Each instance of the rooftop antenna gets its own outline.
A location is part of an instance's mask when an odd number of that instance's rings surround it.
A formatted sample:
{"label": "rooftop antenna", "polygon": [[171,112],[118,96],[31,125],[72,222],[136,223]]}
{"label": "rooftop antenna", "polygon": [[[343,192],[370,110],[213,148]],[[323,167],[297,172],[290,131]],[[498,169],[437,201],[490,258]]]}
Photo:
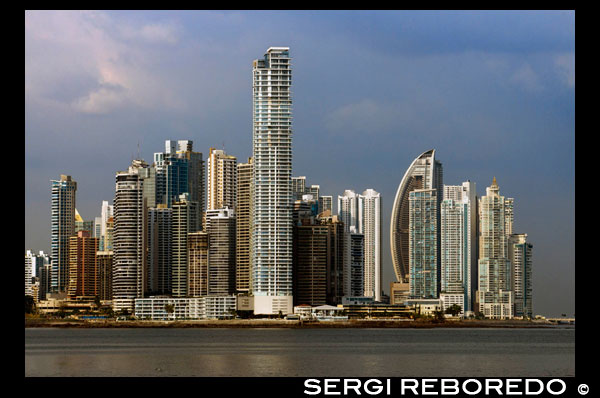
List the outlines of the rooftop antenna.
{"label": "rooftop antenna", "polygon": [[137,146],[137,159],[140,159],[140,144],[138,139]]}

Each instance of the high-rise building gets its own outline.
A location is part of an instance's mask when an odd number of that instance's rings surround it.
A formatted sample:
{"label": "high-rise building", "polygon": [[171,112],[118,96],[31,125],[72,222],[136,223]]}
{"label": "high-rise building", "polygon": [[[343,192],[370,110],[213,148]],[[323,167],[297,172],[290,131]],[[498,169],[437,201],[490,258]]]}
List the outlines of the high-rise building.
{"label": "high-rise building", "polygon": [[163,204],[158,204],[156,208],[149,208],[148,213],[147,240],[148,238],[147,265],[148,270],[147,283],[147,289],[149,293],[162,295],[167,294],[171,294],[171,274],[172,270],[171,266],[172,252],[172,226],[173,208],[168,208]]}
{"label": "high-rise building", "polygon": [[340,219],[344,224],[346,230],[350,230],[351,227],[355,227],[357,231],[359,229],[358,212],[358,195],[352,190],[345,190],[342,196],[338,195],[337,208],[337,214]]}
{"label": "high-rise building", "polygon": [[437,210],[438,200],[437,195],[438,191],[434,189],[420,189],[409,192],[409,294],[411,299],[426,299],[439,298],[439,281],[440,271],[438,265],[438,233]]}
{"label": "high-rise building", "polygon": [[69,238],[75,234],[75,211],[77,183],[69,175],[61,175],[59,180],[52,180],[51,195],[51,209],[52,213],[51,230],[51,251],[52,263],[51,288],[52,292],[66,292],[68,285],[69,255]]}
{"label": "high-rise building", "polygon": [[98,271],[98,295],[99,299],[103,301],[107,301],[112,300],[112,278],[113,256],[113,251],[98,251],[96,254],[97,267]]}
{"label": "high-rise building", "polygon": [[240,293],[249,293],[251,286],[251,240],[252,218],[252,208],[253,202],[252,198],[253,182],[252,178],[253,172],[253,164],[251,156],[246,163],[238,163],[237,168],[238,180],[237,189],[236,228],[236,290]]}
{"label": "high-rise building", "polygon": [[199,209],[198,202],[190,201],[188,193],[180,194],[178,200],[172,203],[172,242],[171,279],[172,293],[173,297],[186,297],[188,294],[187,290],[188,286],[188,254],[187,250],[188,240],[188,234],[200,231],[200,221],[198,217]]}
{"label": "high-rise building", "polygon": [[94,221],[91,220],[87,221],[84,220],[76,209],[75,210],[75,233],[79,232],[80,231],[86,231],[90,232],[90,236],[94,231]]}
{"label": "high-rise building", "polygon": [[527,234],[511,234],[508,241],[509,249],[509,256],[512,267],[512,289],[514,293],[514,317],[532,318],[533,314],[532,305],[532,253],[533,245],[527,241]]}
{"label": "high-rise building", "polygon": [[33,296],[32,285],[32,278],[33,270],[35,262],[35,255],[29,250],[27,250],[25,256],[25,296]]}
{"label": "high-rise building", "polygon": [[331,212],[333,212],[332,203],[332,196],[320,196],[318,199],[319,206],[318,211],[319,214],[329,210]]}
{"label": "high-rise building", "polygon": [[109,201],[102,201],[101,208],[101,214],[99,224],[100,222],[100,231],[98,237],[100,238],[99,243],[99,251],[110,250],[106,242],[107,238],[107,234],[108,218],[113,217],[114,211],[114,205],[109,205]]}
{"label": "high-rise building", "polygon": [[311,224],[295,225],[293,245],[294,249],[294,305],[309,305],[313,306],[326,304],[327,300],[327,291],[328,251],[329,229],[327,225]]}
{"label": "high-rise building", "polygon": [[188,297],[200,297],[207,296],[209,293],[208,283],[209,255],[209,238],[207,232],[193,232],[188,234]]}
{"label": "high-rise building", "polygon": [[165,140],[165,151],[162,153],[154,153],[154,161],[153,165],[156,171],[155,180],[155,190],[156,204],[161,203],[171,207],[173,202],[178,200],[179,196],[184,193],[188,193],[190,201],[198,203],[199,212],[198,215],[200,222],[203,218],[205,206],[205,185],[204,162],[202,157],[202,153],[193,151],[193,141],[189,140]]}
{"label": "high-rise building", "polygon": [[233,295],[235,292],[236,255],[235,251],[236,247],[235,241],[236,221],[233,209],[218,209],[216,214],[207,212],[207,226],[206,231],[208,235],[208,295],[221,296]]}
{"label": "high-rise building", "polygon": [[252,276],[252,293],[254,297],[254,312],[258,314],[292,313],[292,188],[291,184],[292,160],[291,76],[291,60],[288,47],[269,47],[263,58],[253,61],[253,152],[254,172]]}
{"label": "high-rise building", "polygon": [[147,241],[146,237],[147,215],[147,209],[144,205],[143,194],[143,169],[149,166],[142,160],[133,160],[127,171],[120,171],[116,173],[116,183],[114,205],[114,232],[112,245],[113,249],[113,279],[112,283],[113,295],[113,310],[118,311],[125,310],[132,314],[134,308],[134,299],[144,297],[146,270],[146,259]]}
{"label": "high-rise building", "polygon": [[306,188],[306,176],[301,176],[297,177],[291,177],[293,200],[301,200],[302,196],[305,192]]}
{"label": "high-rise building", "polygon": [[492,185],[486,188],[486,196],[481,197],[479,201],[480,231],[479,256],[479,283],[478,287],[479,311],[487,318],[504,319],[513,317],[513,296],[511,276],[511,265],[508,253],[508,239],[512,230],[513,208],[513,199],[500,196],[499,187],[494,176]]}
{"label": "high-rise building", "polygon": [[226,154],[224,150],[218,150],[210,147],[207,165],[207,172],[208,176],[207,181],[207,210],[227,208],[236,210],[237,198],[237,159],[235,156]]}
{"label": "high-rise building", "polygon": [[[37,300],[46,300],[46,294],[50,292],[51,284],[51,257],[42,251],[41,251],[36,255],[32,253],[30,254],[33,274],[39,283],[38,286],[37,297],[33,298]],[[27,260],[27,253],[26,255],[26,262]]]}
{"label": "high-rise building", "polygon": [[85,296],[90,297],[97,296],[99,292],[98,287],[98,270],[96,254],[98,250],[98,238],[92,237],[90,232],[86,230],[82,230],[77,232],[76,236],[71,237],[69,242],[70,258],[68,297],[72,298]]}
{"label": "high-rise building", "polygon": [[355,227],[351,227],[349,231],[346,234],[348,237],[350,249],[349,286],[347,290],[347,295],[354,297],[363,296],[364,292],[364,234],[358,233]]}
{"label": "high-rise building", "polygon": [[390,238],[392,261],[397,280],[400,281],[408,281],[409,267],[409,193],[416,189],[435,189],[439,192],[438,199],[441,203],[443,182],[443,174],[442,165],[439,161],[435,159],[435,150],[432,149],[421,154],[413,161],[405,173],[401,181],[397,191],[392,209],[390,228]]}
{"label": "high-rise building", "polygon": [[474,308],[475,294],[477,283],[477,247],[478,243],[477,226],[478,219],[475,183],[468,181],[459,186],[452,186],[444,185],[444,199],[441,204],[440,237],[441,241],[440,258],[441,269],[440,292],[464,295],[461,306],[463,311],[472,312]]}
{"label": "high-rise building", "polygon": [[373,297],[375,301],[381,301],[382,290],[381,243],[381,194],[372,189],[368,189],[358,196],[359,230],[364,236],[364,296]]}

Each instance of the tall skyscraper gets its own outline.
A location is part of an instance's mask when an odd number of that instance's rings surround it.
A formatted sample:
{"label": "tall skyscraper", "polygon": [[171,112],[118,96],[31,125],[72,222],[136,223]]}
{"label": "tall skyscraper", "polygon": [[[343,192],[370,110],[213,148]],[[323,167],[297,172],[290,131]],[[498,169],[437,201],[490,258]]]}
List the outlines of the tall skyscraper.
{"label": "tall skyscraper", "polygon": [[359,233],[364,234],[364,296],[373,297],[375,301],[381,301],[382,288],[381,259],[381,194],[372,189],[367,189],[358,197],[359,227]]}
{"label": "tall skyscraper", "polygon": [[209,243],[208,248],[208,295],[225,296],[235,294],[235,288],[236,258],[235,251],[236,247],[235,242],[236,220],[233,210],[225,208],[216,210],[216,214],[207,212],[207,230]]}
{"label": "tall skyscraper", "polygon": [[96,257],[98,272],[98,295],[99,299],[103,301],[108,300],[112,300],[112,278],[113,256],[113,251],[99,251],[96,253]]}
{"label": "tall skyscraper", "polygon": [[475,294],[477,286],[478,233],[477,228],[478,216],[475,183],[468,181],[459,186],[452,186],[444,185],[444,199],[441,205],[441,221],[440,225],[441,245],[440,255],[441,271],[440,291],[444,293],[464,295],[461,306],[464,311],[472,312],[474,308]]}
{"label": "tall skyscraper", "polygon": [[237,202],[237,158],[231,155],[227,155],[224,150],[218,150],[210,147],[207,165],[208,182],[207,185],[207,210],[217,209],[221,209],[226,207],[235,211]]}
{"label": "tall skyscraper", "polygon": [[198,202],[190,201],[188,193],[180,195],[178,199],[173,203],[172,210],[172,248],[171,279],[172,293],[173,297],[186,297],[188,294],[187,290],[188,286],[188,234],[200,231],[200,221],[198,218],[199,209]]}
{"label": "tall skyscraper", "polygon": [[29,250],[27,250],[25,256],[25,296],[33,296],[32,285],[32,277],[33,269],[35,261],[35,255]]}
{"label": "tall skyscraper", "polygon": [[358,231],[359,227],[358,214],[358,195],[352,190],[345,190],[342,196],[338,195],[337,206],[337,214],[340,219],[344,224],[346,230],[350,230],[351,227],[355,227]]}
{"label": "tall skyscraper", "polygon": [[116,173],[116,183],[114,205],[113,266],[113,309],[117,311],[126,310],[132,313],[134,309],[134,302],[136,298],[142,298],[144,294],[146,267],[146,253],[147,243],[146,234],[147,212],[143,198],[143,169],[149,166],[142,160],[133,160],[127,171],[120,171]]}
{"label": "tall skyscraper", "polygon": [[251,156],[246,163],[239,163],[237,166],[238,171],[236,221],[236,290],[240,293],[249,293],[251,286],[251,250],[252,208],[253,202],[252,198],[253,182],[252,176],[253,174],[253,162]]}
{"label": "tall skyscraper", "polygon": [[68,289],[68,296],[72,298],[84,296],[91,297],[97,296],[99,292],[98,287],[98,271],[96,254],[98,250],[98,238],[93,238],[88,230],[77,231],[77,235],[70,238],[69,244],[70,256],[69,282]]}
{"label": "tall skyscraper", "polygon": [[513,317],[513,296],[511,276],[511,266],[508,254],[508,244],[509,232],[512,232],[513,208],[513,199],[500,196],[499,187],[494,176],[492,185],[486,189],[486,196],[481,197],[479,201],[480,218],[479,269],[479,284],[478,288],[479,302],[479,311],[487,318],[505,319]]}
{"label": "tall skyscraper", "polygon": [[209,293],[208,285],[209,253],[209,238],[207,232],[192,232],[188,234],[188,297],[198,297],[207,296]]}
{"label": "tall skyscraper", "polygon": [[51,274],[51,288],[52,292],[66,292],[68,285],[69,257],[69,238],[75,234],[75,212],[77,184],[69,175],[61,175],[59,180],[52,180],[51,195],[51,210],[52,214],[51,229],[51,255],[52,259]]}
{"label": "tall skyscraper", "polygon": [[514,317],[532,318],[533,314],[532,305],[532,253],[533,245],[527,241],[527,234],[511,234],[508,241],[509,249],[509,256],[512,267],[512,289],[514,293]]}
{"label": "tall skyscraper", "polygon": [[292,313],[292,188],[291,184],[292,162],[292,125],[291,110],[292,102],[290,89],[291,83],[291,60],[288,47],[269,47],[263,58],[253,61],[253,140],[254,186],[252,272],[252,292],[254,296],[254,312],[258,314]]}
{"label": "tall skyscraper", "polygon": [[199,219],[202,220],[205,207],[205,185],[204,162],[202,157],[202,153],[193,151],[193,141],[189,140],[165,140],[165,153],[155,153],[153,166],[156,170],[155,185],[155,189],[156,203],[162,203],[170,207],[174,201],[178,200],[179,195],[185,193],[189,193],[189,200],[193,202],[197,202],[200,210],[198,214]]}
{"label": "tall skyscraper", "polygon": [[392,209],[390,228],[390,238],[392,261],[397,280],[406,282],[408,280],[409,268],[409,193],[416,189],[435,189],[439,192],[438,199],[441,202],[443,182],[443,174],[442,165],[439,161],[435,159],[435,150],[432,149],[421,154],[413,161],[405,173],[401,181],[397,191]]}
{"label": "tall skyscraper", "polygon": [[171,265],[172,255],[172,226],[173,208],[167,208],[165,204],[158,204],[156,208],[148,208],[148,218],[147,237],[148,241],[147,262],[148,273],[147,282],[147,291],[156,294],[171,294],[171,275],[172,269]]}
{"label": "tall skyscraper", "polygon": [[419,189],[409,192],[409,294],[412,299],[424,299],[439,298],[439,282],[440,270],[438,266],[438,229],[437,210],[438,200],[437,195],[438,191],[434,189]]}

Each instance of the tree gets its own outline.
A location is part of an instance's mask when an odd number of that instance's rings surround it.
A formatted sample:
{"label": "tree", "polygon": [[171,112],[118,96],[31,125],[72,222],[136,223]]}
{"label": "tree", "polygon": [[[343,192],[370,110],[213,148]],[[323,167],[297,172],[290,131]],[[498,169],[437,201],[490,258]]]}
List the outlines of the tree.
{"label": "tree", "polygon": [[438,323],[444,322],[445,320],[444,311],[440,310],[437,310],[433,312],[433,316],[434,316],[433,322]]}
{"label": "tree", "polygon": [[26,314],[30,314],[35,312],[35,303],[33,297],[29,295],[25,295],[25,312]]}
{"label": "tree", "polygon": [[454,316],[456,316],[461,313],[462,308],[461,306],[457,304],[453,304],[453,305],[447,308],[445,312],[446,314],[450,314]]}
{"label": "tree", "polygon": [[175,308],[174,304],[165,304],[165,311],[170,315],[174,313],[175,309]]}

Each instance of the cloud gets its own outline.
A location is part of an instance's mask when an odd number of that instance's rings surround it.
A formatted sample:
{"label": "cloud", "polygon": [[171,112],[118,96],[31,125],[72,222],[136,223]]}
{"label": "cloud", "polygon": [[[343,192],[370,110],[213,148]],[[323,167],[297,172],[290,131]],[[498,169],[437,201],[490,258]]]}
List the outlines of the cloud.
{"label": "cloud", "polygon": [[46,99],[68,104],[74,111],[97,114],[109,113],[127,106],[153,110],[168,108],[182,108],[184,103],[176,95],[165,76],[158,76],[162,50],[151,51],[160,44],[173,44],[177,42],[177,29],[174,24],[157,22],[148,24],[123,25],[115,17],[103,12],[91,11],[34,11],[26,13],[26,96],[34,100]]}
{"label": "cloud", "polygon": [[400,107],[400,104],[392,102],[388,103],[380,101],[376,101],[370,98],[366,98],[357,102],[344,105],[334,110],[326,117],[325,126],[332,135],[367,134],[379,134],[388,132],[396,124],[404,118],[410,117],[411,109]]}
{"label": "cloud", "polygon": [[510,82],[515,84],[523,88],[528,91],[540,91],[543,87],[537,74],[528,63],[525,63],[514,72],[510,78]]}
{"label": "cloud", "polygon": [[556,55],[554,59],[554,64],[559,75],[560,75],[567,87],[572,88],[575,86],[575,56],[571,53]]}

